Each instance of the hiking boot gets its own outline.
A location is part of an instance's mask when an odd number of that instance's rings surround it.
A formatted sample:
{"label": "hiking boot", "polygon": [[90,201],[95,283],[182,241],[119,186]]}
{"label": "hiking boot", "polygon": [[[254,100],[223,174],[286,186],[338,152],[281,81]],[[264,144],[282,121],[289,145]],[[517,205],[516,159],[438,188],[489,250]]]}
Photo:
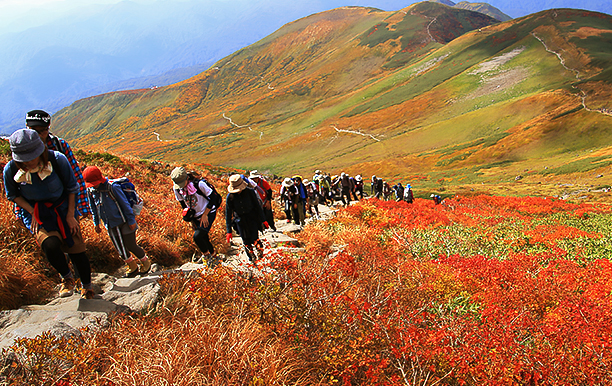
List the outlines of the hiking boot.
{"label": "hiking boot", "polygon": [[139,274],[139,270],[137,262],[137,258],[132,257],[125,261],[128,267],[128,270],[125,275],[124,277],[128,278],[132,278],[138,275]]}
{"label": "hiking boot", "polygon": [[150,270],[151,266],[151,261],[146,255],[144,258],[140,259],[141,266],[140,271],[142,273],[146,273]]}
{"label": "hiking boot", "polygon": [[95,295],[94,291],[91,289],[82,288],[81,293],[82,298],[87,299],[93,299]]}
{"label": "hiking boot", "polygon": [[64,278],[59,292],[59,296],[62,298],[68,297],[72,296],[74,292],[75,282],[73,278]]}

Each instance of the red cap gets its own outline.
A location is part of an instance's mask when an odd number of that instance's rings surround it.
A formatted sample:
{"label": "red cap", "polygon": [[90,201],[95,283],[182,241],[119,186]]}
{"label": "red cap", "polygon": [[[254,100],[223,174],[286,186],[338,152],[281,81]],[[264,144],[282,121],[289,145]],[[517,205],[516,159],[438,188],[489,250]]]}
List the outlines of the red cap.
{"label": "red cap", "polygon": [[85,182],[86,187],[93,187],[108,180],[104,177],[103,177],[101,172],[98,167],[94,166],[89,166],[84,170],[83,175]]}

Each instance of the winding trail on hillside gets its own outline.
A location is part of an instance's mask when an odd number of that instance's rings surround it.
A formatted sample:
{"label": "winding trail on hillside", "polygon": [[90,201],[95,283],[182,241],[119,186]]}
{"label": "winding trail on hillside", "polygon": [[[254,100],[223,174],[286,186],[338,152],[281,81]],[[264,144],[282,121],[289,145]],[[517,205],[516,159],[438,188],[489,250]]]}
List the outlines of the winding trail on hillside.
{"label": "winding trail on hillside", "polygon": [[376,138],[377,137],[371,134],[363,133],[360,131],[346,130],[342,129],[338,129],[336,126],[332,125],[332,126],[338,134],[339,133],[344,133],[355,134],[360,135],[365,137],[369,137],[374,140],[380,142],[380,139]]}
{"label": "winding trail on hillside", "polygon": [[[230,124],[239,129],[248,128],[248,130],[253,131],[255,131],[248,125],[239,125],[234,122],[231,118],[225,115],[225,113],[222,114],[222,115],[224,119],[228,120]],[[261,131],[259,131],[260,134],[259,139],[261,139],[264,133]]]}
{"label": "winding trail on hillside", "polygon": [[427,32],[430,38],[433,42],[437,42],[432,35],[430,31],[430,27],[433,23],[437,21],[437,16],[428,24],[427,28]]}
{"label": "winding trail on hillside", "polygon": [[[577,80],[581,81],[582,79],[578,70],[571,68],[567,66],[565,60],[560,53],[553,50],[548,47],[542,38],[539,37],[536,33],[532,32],[531,35],[539,41],[541,42],[547,52],[551,53],[557,56],[561,64],[566,70],[574,73]],[[579,91],[579,95],[577,95],[581,100],[582,105],[585,110],[589,112],[593,112],[598,113],[609,116],[612,116],[612,111],[605,108],[594,109],[587,107],[586,101],[587,95],[585,91],[581,89],[576,86],[571,86]]]}

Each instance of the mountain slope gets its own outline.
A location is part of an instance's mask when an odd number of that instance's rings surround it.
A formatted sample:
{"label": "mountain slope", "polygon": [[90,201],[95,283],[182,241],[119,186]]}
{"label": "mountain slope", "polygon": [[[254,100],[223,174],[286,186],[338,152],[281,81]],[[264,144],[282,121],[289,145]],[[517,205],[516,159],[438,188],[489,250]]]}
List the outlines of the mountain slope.
{"label": "mountain slope", "polygon": [[487,3],[480,2],[478,3],[473,3],[465,1],[460,2],[455,4],[455,3],[449,0],[430,0],[428,1],[444,4],[453,7],[470,10],[482,13],[492,17],[500,21],[507,21],[513,19],[507,15],[497,8]]}
{"label": "mountain slope", "polygon": [[[157,89],[107,94],[81,100],[54,116],[54,130],[83,148],[99,148],[151,158],[198,161],[235,167],[266,169],[276,173],[310,172],[317,168],[340,172],[382,175],[390,179],[419,178],[427,174],[430,180],[478,181],[537,167],[539,173],[549,173],[563,167],[568,171],[607,165],[612,123],[609,113],[612,23],[609,15],[573,10],[551,10],[501,24],[480,13],[424,2],[393,13],[365,8],[343,8],[317,14],[286,25],[272,35],[221,60],[204,73],[174,85]],[[585,155],[599,157],[596,165],[582,159]]]}

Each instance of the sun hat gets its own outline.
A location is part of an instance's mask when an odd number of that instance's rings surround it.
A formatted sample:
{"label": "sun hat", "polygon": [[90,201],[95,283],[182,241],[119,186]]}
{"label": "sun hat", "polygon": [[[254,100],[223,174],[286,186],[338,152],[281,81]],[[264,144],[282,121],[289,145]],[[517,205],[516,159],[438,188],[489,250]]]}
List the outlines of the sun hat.
{"label": "sun hat", "polygon": [[317,170],[319,169],[315,170],[315,174],[321,174],[321,170]]}
{"label": "sun hat", "polygon": [[100,170],[97,166],[87,166],[83,172],[83,176],[85,183],[86,187],[90,188],[107,181],[107,180],[102,174]]}
{"label": "sun hat", "polygon": [[284,179],[282,183],[282,186],[289,187],[293,186],[294,184],[293,180],[290,178],[288,177]]}
{"label": "sun hat", "polygon": [[49,126],[51,121],[51,116],[46,112],[42,110],[32,110],[26,114],[26,125],[30,127],[39,126]]}
{"label": "sun hat", "polygon": [[233,174],[235,175],[230,176],[229,181],[228,192],[231,193],[239,193],[244,190],[247,186],[247,185],[243,178],[238,174]]}
{"label": "sun hat", "polygon": [[302,180],[302,176],[300,175],[295,175],[292,177],[294,180],[299,179],[301,182]]}
{"label": "sun hat", "polygon": [[37,132],[31,129],[21,129],[14,132],[9,138],[9,144],[13,160],[17,162],[28,162],[33,160],[40,156],[45,151],[45,146]]}
{"label": "sun hat", "polygon": [[257,171],[259,170],[252,170],[250,173],[249,178],[261,178],[261,174]]}
{"label": "sun hat", "polygon": [[309,181],[308,179],[305,179],[302,181],[304,185],[307,185]]}
{"label": "sun hat", "polygon": [[356,177],[355,175],[355,180],[360,181],[362,181],[362,179],[361,175],[357,175]]}
{"label": "sun hat", "polygon": [[175,188],[173,189],[180,189],[184,188],[187,183],[187,174],[186,170],[182,167],[177,167],[171,172],[170,176],[172,180],[174,183],[173,187]]}

